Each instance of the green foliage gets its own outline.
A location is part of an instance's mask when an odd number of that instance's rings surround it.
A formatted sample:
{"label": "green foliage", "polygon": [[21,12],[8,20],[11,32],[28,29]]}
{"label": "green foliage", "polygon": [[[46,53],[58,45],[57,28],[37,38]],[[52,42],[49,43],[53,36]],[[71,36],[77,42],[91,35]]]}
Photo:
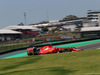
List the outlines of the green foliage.
{"label": "green foliage", "polygon": [[42,29],[43,32],[47,32],[48,30],[49,29],[45,27],[43,28]]}
{"label": "green foliage", "polygon": [[24,24],[22,22],[17,25],[19,26],[24,26]]}
{"label": "green foliage", "polygon": [[41,21],[40,24],[48,23],[48,21]]}
{"label": "green foliage", "polygon": [[65,21],[71,20],[75,20],[79,18],[78,17],[74,15],[69,15],[65,17],[62,19]]}

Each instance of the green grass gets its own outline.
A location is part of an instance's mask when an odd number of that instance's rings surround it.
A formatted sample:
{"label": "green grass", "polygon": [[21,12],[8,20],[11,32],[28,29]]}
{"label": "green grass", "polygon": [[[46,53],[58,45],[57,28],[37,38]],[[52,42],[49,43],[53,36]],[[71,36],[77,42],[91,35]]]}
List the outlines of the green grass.
{"label": "green grass", "polygon": [[4,59],[0,59],[0,75],[87,75],[87,73],[100,73],[100,49],[96,50],[91,50],[79,52],[67,53],[60,53],[54,54],[42,55],[34,56],[22,57],[18,58]]}
{"label": "green grass", "polygon": [[8,46],[4,46],[0,47],[0,52],[13,49],[21,48],[29,46],[29,44],[27,43],[25,44],[14,45]]}

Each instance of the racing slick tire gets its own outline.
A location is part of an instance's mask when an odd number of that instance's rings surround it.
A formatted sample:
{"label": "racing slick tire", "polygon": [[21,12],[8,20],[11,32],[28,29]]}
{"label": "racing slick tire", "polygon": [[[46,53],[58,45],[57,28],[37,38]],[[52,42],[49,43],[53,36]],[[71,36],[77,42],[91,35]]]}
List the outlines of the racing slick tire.
{"label": "racing slick tire", "polygon": [[60,53],[66,52],[66,49],[64,49],[60,51],[58,52]]}
{"label": "racing slick tire", "polygon": [[34,52],[32,51],[28,53],[27,52],[28,56],[34,55]]}
{"label": "racing slick tire", "polygon": [[81,50],[84,51],[84,49]]}
{"label": "racing slick tire", "polygon": [[62,53],[64,51],[62,50],[57,53]]}
{"label": "racing slick tire", "polygon": [[61,51],[65,52],[69,52],[69,50],[70,49],[66,48]]}

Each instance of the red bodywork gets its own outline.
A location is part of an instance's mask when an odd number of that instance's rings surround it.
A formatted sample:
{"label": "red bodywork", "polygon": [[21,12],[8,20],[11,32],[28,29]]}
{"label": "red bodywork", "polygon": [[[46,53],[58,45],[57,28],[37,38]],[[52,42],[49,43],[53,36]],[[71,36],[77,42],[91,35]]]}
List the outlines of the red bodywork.
{"label": "red bodywork", "polygon": [[70,47],[71,52],[82,51],[82,50],[74,48],[73,46],[71,49]]}
{"label": "red bodywork", "polygon": [[[63,50],[67,48],[64,47],[57,48],[50,45],[45,46],[41,47],[38,53],[37,54],[37,55],[46,54],[56,53],[61,51],[65,52]],[[72,48],[68,48],[70,50],[67,50],[67,52],[71,52],[82,51],[82,50],[74,48],[73,46]],[[33,52],[35,47],[30,47],[28,48],[27,49],[27,53]]]}

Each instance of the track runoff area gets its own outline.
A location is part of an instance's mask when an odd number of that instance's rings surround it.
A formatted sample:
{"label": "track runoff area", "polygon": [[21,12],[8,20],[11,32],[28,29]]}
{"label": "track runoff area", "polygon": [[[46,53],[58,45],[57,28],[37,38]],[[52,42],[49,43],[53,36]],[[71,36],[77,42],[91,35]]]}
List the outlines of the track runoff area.
{"label": "track runoff area", "polygon": [[[100,48],[100,39],[98,40],[94,40],[90,41],[80,42],[76,43],[66,44],[55,46],[56,47],[76,47],[80,49],[88,50],[91,49],[95,49]],[[22,50],[24,51],[18,51],[6,54],[0,56],[0,59],[13,58],[20,57],[29,56],[27,54],[27,50]]]}

